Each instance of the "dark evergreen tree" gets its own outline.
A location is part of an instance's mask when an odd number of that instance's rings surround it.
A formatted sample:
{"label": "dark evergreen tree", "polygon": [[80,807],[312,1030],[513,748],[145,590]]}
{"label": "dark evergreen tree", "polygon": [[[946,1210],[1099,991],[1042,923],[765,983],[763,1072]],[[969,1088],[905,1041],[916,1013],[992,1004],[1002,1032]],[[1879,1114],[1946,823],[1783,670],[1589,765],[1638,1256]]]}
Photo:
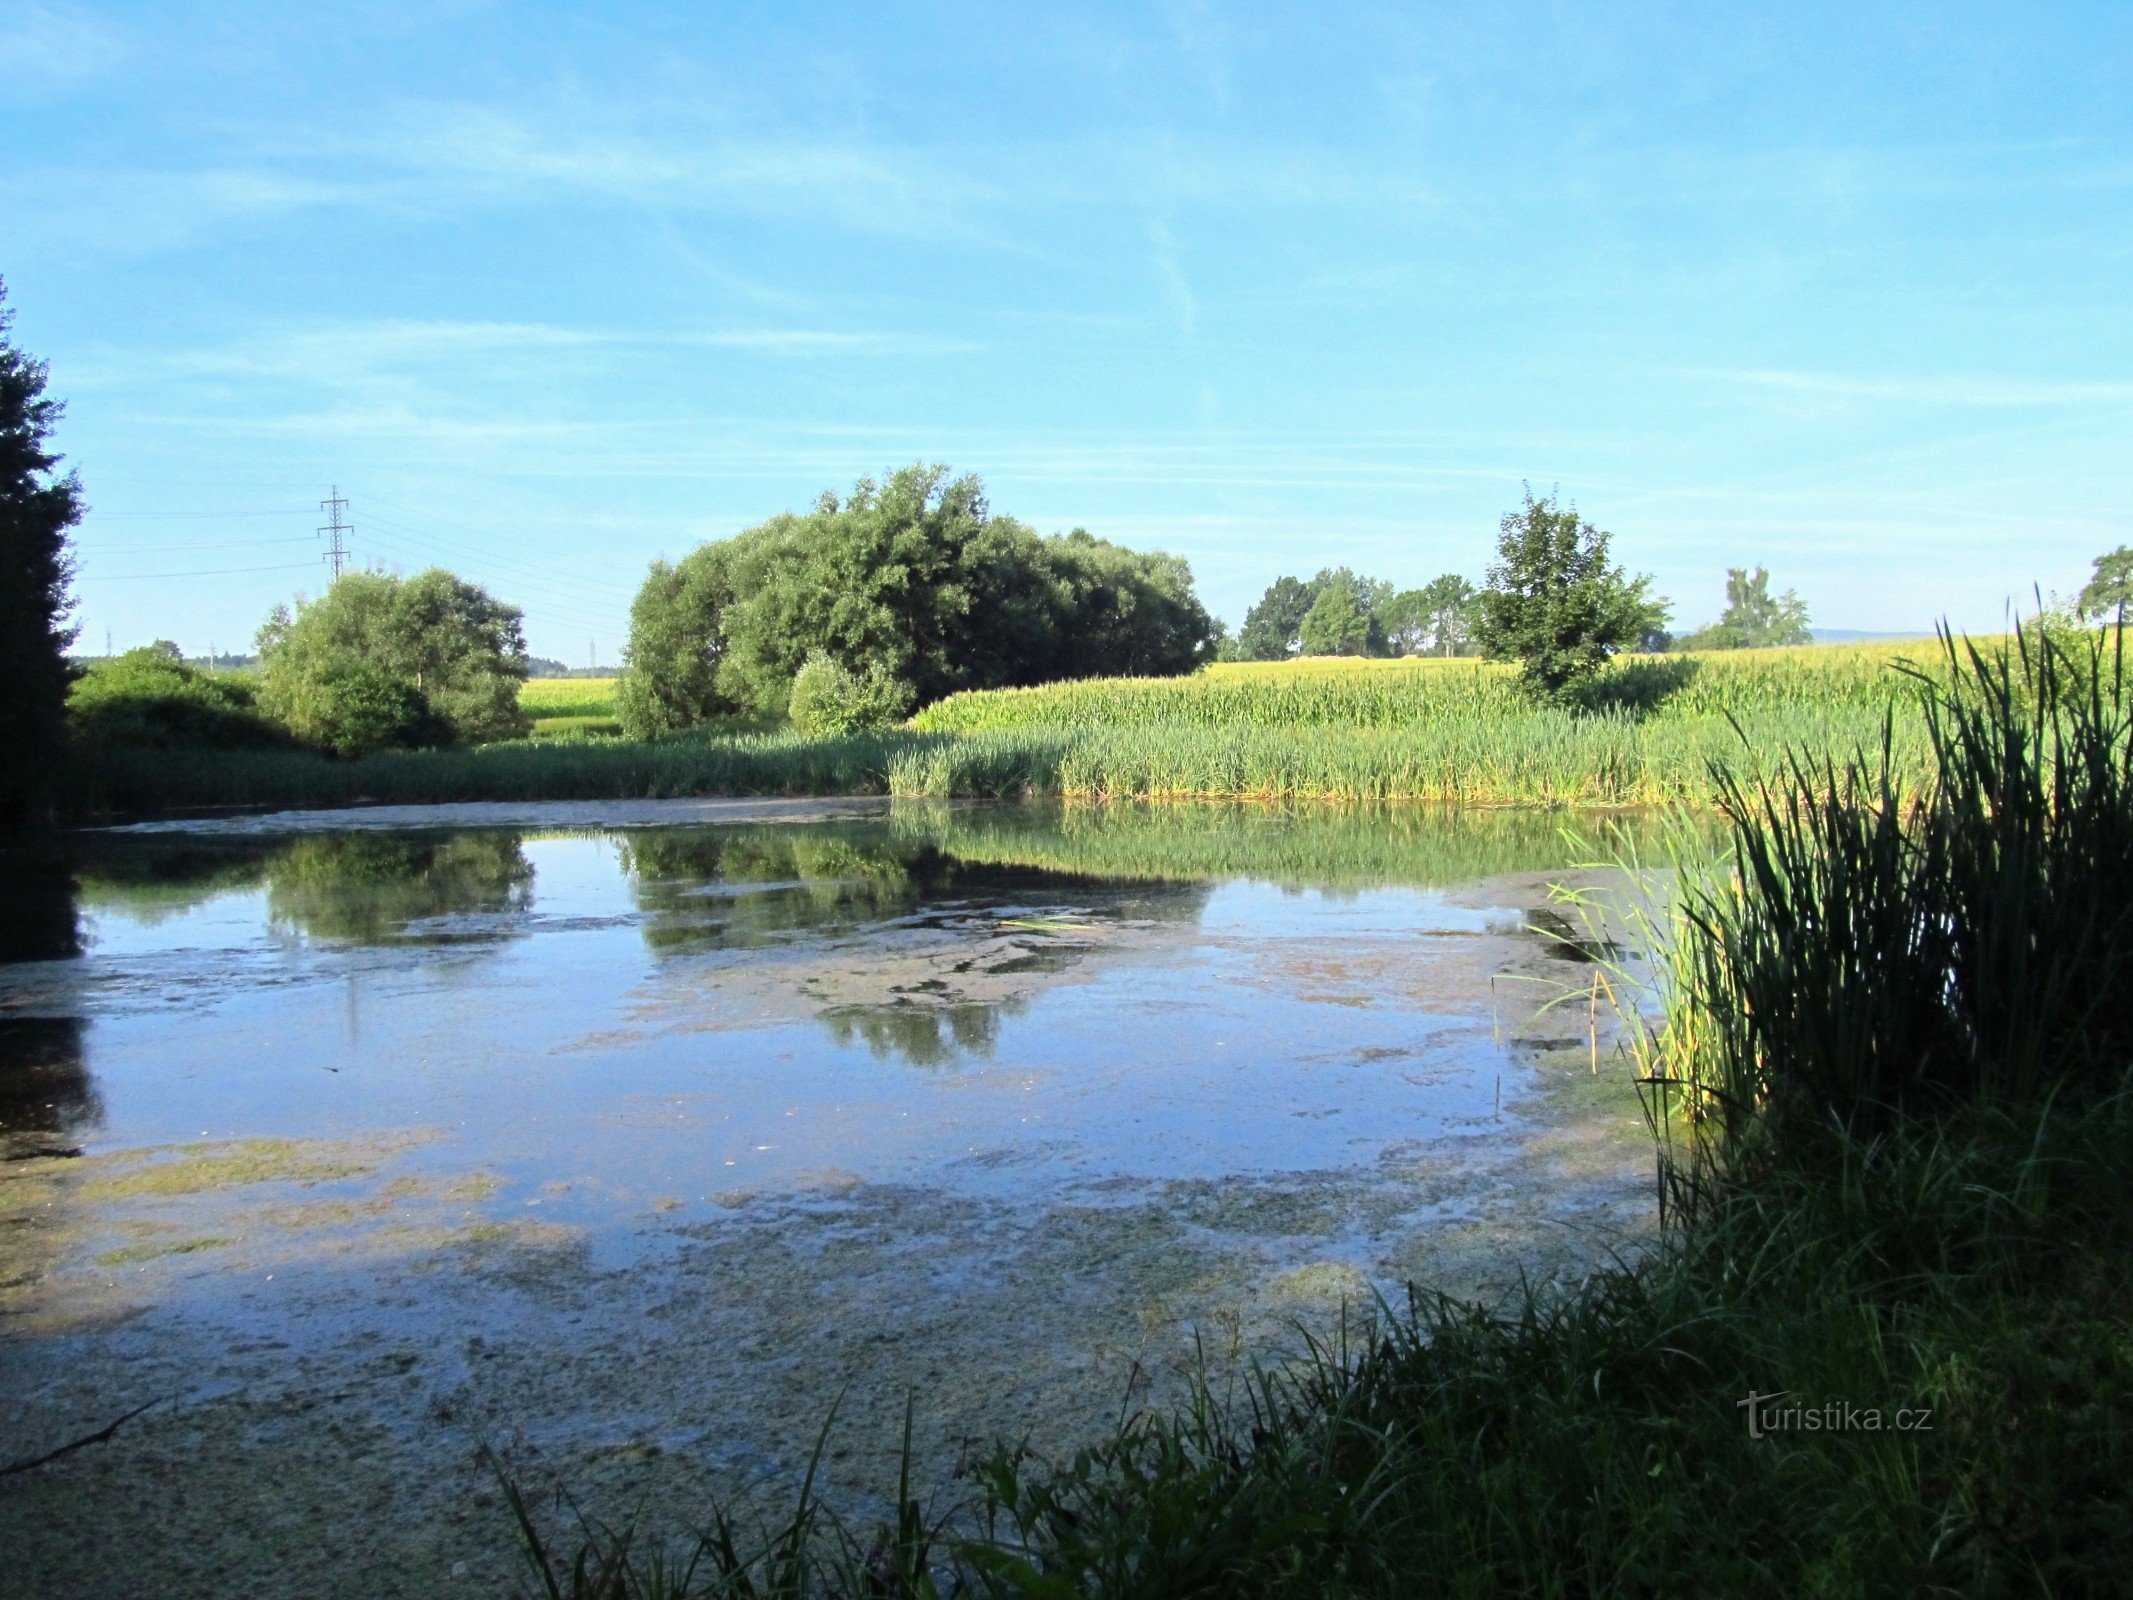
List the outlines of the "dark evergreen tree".
{"label": "dark evergreen tree", "polygon": [[13,318],[0,282],[0,685],[0,827],[20,826],[44,809],[64,738],[66,698],[72,674],[65,655],[76,633],[66,622],[73,605],[67,590],[73,569],[67,536],[85,511],[76,473],[57,474],[60,456],[48,446],[64,405],[46,394],[47,367],[15,346],[10,336]]}

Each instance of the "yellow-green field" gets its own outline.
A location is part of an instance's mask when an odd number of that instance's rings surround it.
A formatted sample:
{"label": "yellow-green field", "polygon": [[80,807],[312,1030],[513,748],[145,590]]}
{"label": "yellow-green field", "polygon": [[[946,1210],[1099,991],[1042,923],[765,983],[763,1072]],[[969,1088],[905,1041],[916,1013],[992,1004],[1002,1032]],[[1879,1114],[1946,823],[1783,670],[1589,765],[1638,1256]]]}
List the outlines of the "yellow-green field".
{"label": "yellow-green field", "polygon": [[541,678],[527,680],[520,692],[520,706],[533,720],[535,737],[547,739],[570,734],[608,736],[620,735],[621,729],[615,710],[614,678]]}
{"label": "yellow-green field", "polygon": [[[1013,729],[1112,730],[1126,723],[1161,723],[1203,727],[1299,727],[1406,728],[1443,720],[1531,716],[1533,707],[1520,691],[1514,666],[1468,659],[1408,658],[1392,660],[1324,657],[1287,662],[1218,664],[1184,679],[1101,679],[953,695],[920,712],[911,725],[924,732],[975,732]],[[1625,710],[1677,718],[1766,712],[1778,706],[1823,711],[1882,707],[1901,683],[1898,662],[1938,663],[1939,647],[1931,640],[1897,645],[1818,647],[1619,657],[1605,670],[1587,697],[1592,711]]]}
{"label": "yellow-green field", "polygon": [[1789,750],[1832,754],[1878,743],[1889,717],[1899,760],[1917,751],[1922,726],[1908,662],[1945,670],[1935,641],[1902,646],[1826,647],[1619,658],[1582,692],[1575,707],[1536,705],[1520,691],[1513,667],[1476,661],[1313,659],[1288,663],[1219,665],[1187,678],[1095,680],[952,696],[919,713],[910,727],[940,742],[901,754],[889,769],[892,792],[923,794],[981,792],[991,771],[1042,771],[1037,788],[1090,799],[1224,797],[1265,799],[1422,800],[1490,804],[1642,804],[1708,798],[1715,764],[1746,773],[1768,772]]}

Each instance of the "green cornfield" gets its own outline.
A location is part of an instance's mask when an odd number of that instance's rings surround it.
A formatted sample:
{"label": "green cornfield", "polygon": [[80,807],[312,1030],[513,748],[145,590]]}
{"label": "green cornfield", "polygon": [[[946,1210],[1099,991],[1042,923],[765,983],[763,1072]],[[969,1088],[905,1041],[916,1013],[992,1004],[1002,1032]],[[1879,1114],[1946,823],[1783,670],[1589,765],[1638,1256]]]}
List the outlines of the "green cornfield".
{"label": "green cornfield", "polygon": [[1466,660],[1315,660],[1216,666],[1187,678],[1094,680],[951,696],[913,718],[913,731],[949,737],[895,754],[888,775],[891,792],[913,795],[992,793],[1008,769],[1043,768],[1045,779],[1030,786],[1075,797],[1420,800],[1475,804],[1644,804],[1708,799],[1714,763],[1753,780],[1789,749],[1839,753],[1880,743],[1886,722],[1900,756],[1920,750],[1916,684],[1903,667],[1938,660],[1927,643],[1921,647],[1810,648],[1617,659],[1570,707],[1538,706],[1521,694],[1513,667]]}
{"label": "green cornfield", "polygon": [[614,736],[620,733],[615,697],[615,679],[611,678],[540,678],[527,680],[520,688],[519,707],[532,719],[534,738],[553,738],[560,735]]}

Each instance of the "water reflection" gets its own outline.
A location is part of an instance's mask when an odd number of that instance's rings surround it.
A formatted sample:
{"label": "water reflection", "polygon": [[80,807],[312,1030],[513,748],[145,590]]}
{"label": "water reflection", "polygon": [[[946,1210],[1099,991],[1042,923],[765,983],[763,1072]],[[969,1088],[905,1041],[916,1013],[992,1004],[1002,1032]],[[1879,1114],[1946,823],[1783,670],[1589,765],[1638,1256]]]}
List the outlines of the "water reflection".
{"label": "water reflection", "polygon": [[406,942],[448,944],[521,936],[533,902],[533,873],[516,832],[482,831],[435,836],[374,833],[304,837],[293,841],[269,862],[267,908],[269,924],[286,935],[373,947]]}
{"label": "water reflection", "polygon": [[0,852],[0,880],[5,886],[4,904],[0,904],[0,963],[65,959],[79,953],[79,937],[75,907],[76,886],[72,861],[57,843],[33,842]]}
{"label": "water reflection", "polygon": [[[98,1115],[81,1051],[82,984],[131,985],[129,995],[209,994],[245,982],[246,962],[277,960],[276,951],[477,947],[500,954],[544,931],[581,930],[628,941],[658,964],[661,1017],[691,1008],[688,1027],[731,1028],[735,1018],[811,1018],[834,1045],[929,1068],[995,1053],[1006,1025],[1046,992],[1119,960],[1138,961],[1202,920],[1216,887],[1243,879],[1338,898],[1385,886],[1448,885],[1590,859],[1633,846],[1644,820],[1394,807],[899,805],[869,819],[549,831],[518,827],[259,833],[233,829],[79,835],[60,850],[9,861],[5,959],[60,964],[0,995],[0,1012],[16,1019],[0,1037],[0,1125],[54,1133]],[[368,967],[333,968],[352,1008]],[[80,961],[77,904],[104,945]],[[531,849],[563,876],[539,885]],[[1588,958],[1593,952],[1563,942],[1561,955]],[[281,981],[296,969],[252,967]],[[542,961],[570,960],[544,943]],[[398,1011],[379,1017],[390,1036]]]}
{"label": "water reflection", "polygon": [[0,1017],[0,1145],[8,1159],[61,1152],[74,1136],[101,1123],[104,1111],[88,1071],[84,1046],[85,1023],[75,1017]]}
{"label": "water reflection", "polygon": [[858,925],[904,914],[941,889],[955,867],[926,844],[900,852],[889,849],[881,829],[863,826],[660,830],[624,835],[618,845],[620,863],[646,916],[642,934],[648,947],[659,953],[777,943],[797,931]]}
{"label": "water reflection", "polygon": [[266,889],[266,923],[278,937],[367,946],[467,942],[519,936],[533,901],[533,874],[519,833],[507,829],[451,832],[314,834],[276,840],[188,835],[105,835],[77,839],[79,897],[83,909],[149,928],[163,924],[227,895]]}

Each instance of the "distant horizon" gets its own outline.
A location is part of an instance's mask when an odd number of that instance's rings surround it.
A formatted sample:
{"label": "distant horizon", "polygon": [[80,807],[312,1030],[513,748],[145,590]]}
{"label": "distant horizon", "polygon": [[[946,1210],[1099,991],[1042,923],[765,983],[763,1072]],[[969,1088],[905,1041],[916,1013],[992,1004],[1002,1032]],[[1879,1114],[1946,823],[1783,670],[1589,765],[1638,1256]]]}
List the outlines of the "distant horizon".
{"label": "distant horizon", "polygon": [[2133,539],[2133,13],[2118,5],[1674,9],[1216,6],[771,11],[382,4],[345,17],[226,2],[175,13],[35,0],[0,21],[0,124],[16,157],[0,180],[0,261],[21,347],[46,360],[91,511],[80,535],[80,644],[246,647],[272,605],[321,586],[317,505],[335,485],[351,500],[358,562],[451,567],[524,610],[536,654],[616,661],[644,567],[919,458],[980,475],[1000,512],[1189,559],[1205,603],[1233,629],[1274,577],[1343,565],[1411,587],[1449,570],[1482,578],[1500,514],[1558,486],[1671,601],[1677,632],[1719,615],[1727,567],[1764,565],[1825,630],[1982,632],[2084,584],[2093,558]]}

